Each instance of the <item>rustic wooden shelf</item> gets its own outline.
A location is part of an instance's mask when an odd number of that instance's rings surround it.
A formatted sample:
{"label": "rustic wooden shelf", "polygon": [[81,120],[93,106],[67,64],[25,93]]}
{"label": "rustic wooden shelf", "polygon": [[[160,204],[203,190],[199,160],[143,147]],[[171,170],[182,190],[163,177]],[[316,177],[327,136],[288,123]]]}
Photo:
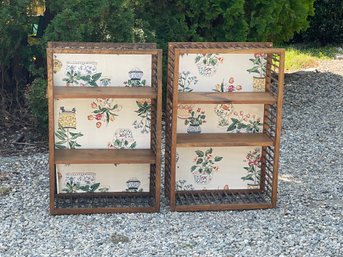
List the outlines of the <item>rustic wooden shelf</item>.
{"label": "rustic wooden shelf", "polygon": [[56,149],[55,152],[55,164],[110,164],[108,163],[115,164],[121,163],[128,164],[140,164],[145,163],[150,164],[154,164],[156,160],[156,157],[152,150],[148,149],[132,149],[128,150],[118,149]]}
{"label": "rustic wooden shelf", "polygon": [[268,135],[260,133],[214,133],[192,134],[180,134],[180,132],[177,136],[177,147],[201,147],[210,146],[214,147],[237,146],[273,146],[273,141]]}
{"label": "rustic wooden shelf", "polygon": [[150,98],[155,99],[157,96],[157,92],[156,88],[148,87],[149,86],[141,87],[72,87],[58,86],[54,86],[54,98],[58,99],[61,98]]}
{"label": "rustic wooden shelf", "polygon": [[[156,48],[156,44],[114,43],[49,42],[47,50],[48,85],[47,96],[49,104],[49,164],[50,186],[50,213],[54,215],[129,212],[157,212],[160,208],[161,150],[162,112],[162,50]],[[69,105],[66,109],[73,110],[64,117],[61,113],[65,111],[58,105],[64,103],[63,99],[95,99],[97,98],[108,98],[137,100],[138,99],[151,99],[150,112],[149,133],[144,134],[145,140],[150,142],[148,149],[109,149],[104,143],[103,148],[91,149],[96,148],[91,142],[97,139],[92,136],[101,133],[108,134],[108,140],[112,137],[114,132],[118,129],[130,128],[134,126],[130,117],[122,116],[127,125],[123,122],[114,129],[107,129],[101,132],[92,131],[84,121],[89,120],[90,115],[76,115],[76,109],[81,111],[84,102],[66,101],[65,105]],[[72,86],[67,86],[64,80],[54,72],[66,72],[68,59],[78,63],[96,62],[101,70],[110,63],[112,67],[106,67],[106,74],[112,74],[113,79],[118,79],[118,74],[112,73],[116,65],[123,66],[124,73],[129,74],[129,80],[133,79],[130,73],[134,67],[135,59],[144,57],[144,70],[150,70],[144,78],[150,80],[149,85],[140,87],[130,86],[126,87],[121,83],[106,87]],[[133,164],[132,170],[123,173],[107,174],[127,180],[125,184],[121,186],[113,181],[108,182],[108,192],[92,188],[93,192],[77,189],[69,190],[66,194],[62,188],[65,184],[68,169],[61,164],[70,164],[72,168],[70,174],[77,176],[84,173],[79,164],[89,165],[89,169],[99,185],[106,179],[98,172],[103,171],[101,164]],[[77,135],[85,135],[84,139],[89,143],[74,149],[56,149],[57,132],[59,127],[75,130]],[[141,168],[139,164],[144,164],[145,177],[148,181],[148,186],[142,191],[135,188],[131,190],[129,182],[136,178],[135,170],[139,181]],[[136,106],[134,102],[122,102],[123,107],[132,104]],[[68,120],[67,124],[63,124],[62,116]],[[76,129],[76,117],[81,120]],[[67,59],[60,58],[62,53]],[[125,63],[121,58],[117,56],[125,57]],[[97,129],[98,125],[92,128]],[[96,105],[100,107],[100,103]]]}
{"label": "rustic wooden shelf", "polygon": [[184,104],[216,104],[221,103],[244,104],[275,104],[277,101],[275,97],[271,93],[267,92],[229,92],[225,93],[219,92],[180,92],[178,95],[178,102]]}
{"label": "rustic wooden shelf", "polygon": [[[165,117],[166,122],[165,181],[165,194],[168,199],[171,211],[189,211],[232,210],[272,208],[276,206],[281,125],[284,76],[284,67],[285,53],[284,49],[272,48],[271,42],[174,42],[169,44],[168,51],[168,75]],[[240,151],[239,147],[245,147],[261,151],[258,156],[261,161],[259,166],[260,174],[257,185],[248,184],[232,190],[230,183],[234,180],[232,173],[225,178],[225,183],[210,184],[211,180],[199,172],[194,172],[194,184],[181,174],[189,173],[189,168],[185,165],[183,156],[187,151],[186,147],[196,147],[200,156],[200,147],[214,147],[217,155],[221,152],[220,147],[233,147],[227,154],[235,158],[235,150]],[[232,104],[257,105],[264,110],[263,115],[259,114],[262,125],[261,133],[239,133],[235,130],[229,133],[216,130],[220,133],[206,133],[206,127],[198,134],[177,133],[183,131],[184,127],[179,127],[178,123],[183,123],[183,111],[197,108],[205,110],[200,104]],[[238,57],[238,54],[246,55],[253,54],[255,58],[259,58],[265,69],[264,80],[259,80],[250,75],[251,82],[244,84],[244,92],[219,92],[213,91],[213,86],[219,82],[216,78],[204,80],[196,76],[211,77],[216,71],[216,65],[210,65],[195,62],[197,67],[194,66],[194,60],[205,58],[214,58],[212,54],[223,55],[224,64],[228,61],[229,55],[235,55],[235,58],[251,58],[247,56]],[[204,119],[216,115],[222,119],[229,120],[231,116],[226,113],[222,115],[213,108],[214,111],[204,113]],[[210,83],[196,86],[185,79],[185,76],[195,76],[196,80],[201,79],[203,83]],[[235,176],[240,176],[239,172],[235,170],[235,164],[226,164],[229,173],[236,172]],[[243,65],[237,62],[238,67],[244,72],[252,73]],[[179,111],[180,104],[186,105],[181,112]],[[196,118],[197,114],[193,113],[188,119]],[[207,165],[201,158],[198,164]],[[245,109],[245,106],[236,106],[237,109]],[[224,77],[229,77],[236,72],[234,71]],[[187,165],[193,165],[190,159]],[[223,81],[223,85],[231,84]],[[223,156],[226,149],[222,148]],[[253,87],[248,89],[249,83]],[[263,88],[265,92],[259,90]],[[188,63],[192,60],[192,64]]]}

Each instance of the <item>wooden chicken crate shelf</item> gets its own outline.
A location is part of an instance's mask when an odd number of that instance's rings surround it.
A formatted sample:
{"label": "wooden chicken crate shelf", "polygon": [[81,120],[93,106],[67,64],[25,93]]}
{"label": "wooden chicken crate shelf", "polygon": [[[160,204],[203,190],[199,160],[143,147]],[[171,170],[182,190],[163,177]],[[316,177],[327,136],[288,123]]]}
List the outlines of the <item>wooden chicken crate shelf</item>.
{"label": "wooden chicken crate shelf", "polygon": [[[180,42],[168,44],[168,70],[166,116],[165,193],[172,211],[197,211],[275,208],[276,202],[283,92],[284,74],[284,49],[272,48],[272,43],[266,42],[253,43],[249,42]],[[249,178],[250,165],[254,165],[254,179]],[[257,114],[245,115],[243,111],[248,109]],[[225,164],[219,167],[218,163],[225,158]],[[231,59],[222,67],[225,58]],[[253,155],[254,161],[247,160]],[[211,184],[217,175],[215,183]],[[243,58],[235,62],[236,58]]]}
{"label": "wooden chicken crate shelf", "polygon": [[[158,212],[160,207],[160,164],[162,100],[162,51],[156,48],[156,44],[94,43],[60,42],[49,42],[47,51],[48,73],[49,125],[49,159],[50,181],[50,213],[54,215],[61,214],[81,214],[123,212]],[[137,131],[140,139],[140,143],[133,138],[135,131],[143,129],[141,124],[135,126],[128,116],[134,113],[136,119],[143,118],[137,114],[144,111],[144,131]],[[119,126],[115,124],[117,112],[126,110],[127,116],[123,115]],[[114,65],[119,65],[125,73],[112,75]],[[75,183],[74,176],[81,180],[83,176],[89,180]],[[135,66],[137,61],[143,65],[144,72]],[[71,176],[72,180],[67,183],[67,176]],[[80,137],[83,143],[76,142]],[[98,137],[103,137],[100,144]],[[146,73],[147,77],[141,78]]]}

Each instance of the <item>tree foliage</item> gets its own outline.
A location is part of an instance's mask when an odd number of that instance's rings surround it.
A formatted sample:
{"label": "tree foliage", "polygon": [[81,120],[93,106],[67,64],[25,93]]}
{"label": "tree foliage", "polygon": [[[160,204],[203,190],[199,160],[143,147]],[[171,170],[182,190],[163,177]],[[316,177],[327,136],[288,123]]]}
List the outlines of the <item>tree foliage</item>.
{"label": "tree foliage", "polygon": [[328,44],[343,43],[343,0],[316,0],[314,4],[315,10],[315,15],[309,19],[310,23],[309,29],[300,35],[300,40],[307,42],[318,42],[324,45]]}

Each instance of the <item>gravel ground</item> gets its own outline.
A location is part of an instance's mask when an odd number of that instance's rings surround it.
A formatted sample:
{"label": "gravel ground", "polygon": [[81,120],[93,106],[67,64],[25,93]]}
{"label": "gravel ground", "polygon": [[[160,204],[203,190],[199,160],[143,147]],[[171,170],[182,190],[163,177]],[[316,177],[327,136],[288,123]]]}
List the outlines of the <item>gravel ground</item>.
{"label": "gravel ground", "polygon": [[343,61],[329,61],[322,64],[318,71],[305,71],[286,75],[283,130],[282,139],[278,203],[277,208],[269,210],[245,211],[178,213],[171,213],[163,200],[160,214],[123,214],[51,216],[48,213],[48,171],[47,154],[37,154],[21,157],[0,157],[0,256],[83,256],[245,256],[343,256],[343,162],[341,158],[343,154],[342,132],[343,128],[342,102],[343,90]]}

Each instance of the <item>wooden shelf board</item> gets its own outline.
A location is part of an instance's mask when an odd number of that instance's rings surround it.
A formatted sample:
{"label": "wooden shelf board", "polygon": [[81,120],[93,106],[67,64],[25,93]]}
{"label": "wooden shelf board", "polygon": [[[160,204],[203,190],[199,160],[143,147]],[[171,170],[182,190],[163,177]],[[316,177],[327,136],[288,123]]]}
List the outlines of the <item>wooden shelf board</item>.
{"label": "wooden shelf board", "polygon": [[132,164],[141,164],[145,163],[150,164],[154,164],[156,158],[152,150],[148,149],[134,149],[130,150],[116,149],[55,149],[55,164],[117,164],[121,163]]}
{"label": "wooden shelf board", "polygon": [[144,87],[76,87],[54,86],[54,98],[113,98],[157,98],[157,90],[151,87],[146,86]]}
{"label": "wooden shelf board", "polygon": [[180,92],[178,96],[178,103],[199,104],[215,104],[220,103],[253,104],[273,104],[277,101],[275,97],[270,93],[266,92],[229,92],[225,93],[217,92]]}
{"label": "wooden shelf board", "polygon": [[273,140],[269,138],[266,134],[258,133],[212,133],[194,134],[190,134],[178,133],[177,136],[177,147],[201,147],[210,146],[214,147],[237,146],[273,146]]}

